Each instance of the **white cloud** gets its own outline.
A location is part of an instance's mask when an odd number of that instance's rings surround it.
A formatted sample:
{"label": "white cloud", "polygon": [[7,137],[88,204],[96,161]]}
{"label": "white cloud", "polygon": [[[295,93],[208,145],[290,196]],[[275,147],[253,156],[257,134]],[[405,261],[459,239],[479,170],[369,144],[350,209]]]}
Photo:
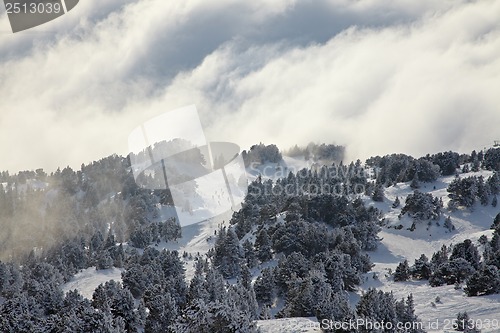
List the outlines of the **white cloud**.
{"label": "white cloud", "polygon": [[[0,35],[0,170],[44,167],[50,171],[69,164],[75,167],[115,152],[126,155],[127,136],[132,129],[148,118],[183,105],[196,104],[210,138],[237,142],[244,147],[260,141],[277,143],[283,146],[312,141],[346,143],[351,156],[365,158],[373,154],[405,152],[417,155],[446,149],[467,150],[476,149],[498,137],[500,95],[496,87],[500,81],[500,3],[491,0],[472,2],[440,1],[273,1],[271,6],[264,1],[247,3],[226,0],[214,5],[202,1],[172,2],[158,0],[89,2],[83,2],[68,14],[33,32]],[[6,25],[5,15],[0,18],[0,28]]]}

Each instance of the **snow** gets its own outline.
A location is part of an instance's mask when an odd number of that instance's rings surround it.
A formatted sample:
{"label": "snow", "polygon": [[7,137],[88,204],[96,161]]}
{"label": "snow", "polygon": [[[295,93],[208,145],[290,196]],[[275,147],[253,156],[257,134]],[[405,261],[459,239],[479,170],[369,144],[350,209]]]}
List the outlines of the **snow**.
{"label": "snow", "polygon": [[101,284],[111,280],[114,280],[121,283],[121,277],[122,269],[114,268],[102,270],[98,270],[94,267],[90,267],[76,274],[71,280],[62,286],[62,289],[64,293],[75,289],[79,291],[81,295],[88,299],[92,299],[92,296],[96,288]]}
{"label": "snow", "polygon": [[309,333],[322,332],[320,328],[320,324],[316,318],[299,318],[271,319],[273,320],[261,320],[257,321],[257,326],[260,330],[261,333]]}

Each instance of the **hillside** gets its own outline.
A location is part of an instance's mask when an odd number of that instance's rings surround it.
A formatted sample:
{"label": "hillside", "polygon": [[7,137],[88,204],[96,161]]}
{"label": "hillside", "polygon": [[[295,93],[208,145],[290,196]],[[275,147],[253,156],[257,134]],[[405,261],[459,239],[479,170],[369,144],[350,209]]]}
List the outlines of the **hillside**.
{"label": "hillside", "polygon": [[[14,261],[1,263],[2,293],[0,300],[8,328],[19,327],[21,320],[34,327],[56,325],[48,318],[67,315],[59,312],[65,307],[84,306],[110,311],[114,319],[112,326],[119,330],[122,320],[129,331],[136,329],[150,331],[161,330],[169,326],[175,331],[195,330],[192,315],[205,316],[209,327],[238,324],[246,333],[257,327],[263,332],[320,332],[320,323],[347,322],[350,318],[408,324],[420,322],[424,331],[435,332],[447,330],[458,314],[465,312],[482,332],[497,332],[500,309],[500,279],[496,265],[498,232],[490,228],[500,212],[495,200],[499,186],[495,150],[480,154],[462,155],[449,153],[416,159],[402,154],[371,158],[364,166],[360,161],[348,165],[314,158],[280,156],[274,161],[261,160],[255,150],[245,171],[249,184],[248,193],[238,206],[204,222],[177,227],[174,219],[183,214],[183,219],[196,218],[198,211],[214,215],[221,210],[221,191],[207,182],[198,181],[193,193],[188,191],[189,209],[173,207],[167,192],[142,190],[131,183],[126,171],[126,161],[115,155],[74,172],[68,168],[51,175],[27,172],[3,178],[1,196],[4,229],[21,241],[16,249],[8,249],[7,237],[3,245]],[[467,297],[473,276],[481,277],[487,266],[497,274],[496,289],[486,289],[486,295]],[[12,222],[20,219],[29,228],[28,218],[39,218],[45,224],[36,226],[47,233],[41,240],[24,234]],[[413,263],[423,255],[430,259],[429,278],[414,277]],[[40,302],[40,309],[19,317],[12,311],[26,302]],[[63,294],[75,289],[92,303],[68,303],[73,294]],[[132,312],[117,312],[120,302],[129,302]],[[22,244],[29,241],[39,244],[24,255]],[[410,267],[402,281],[400,267],[405,259]],[[436,259],[444,244],[448,252],[444,259]],[[111,296],[111,301],[103,302],[99,295],[104,292]],[[212,194],[210,205],[199,199]],[[100,315],[93,319],[98,323],[106,318]],[[379,302],[387,310],[378,313]],[[451,159],[455,168],[445,168]],[[420,327],[413,327],[411,332],[421,332]],[[14,280],[13,276],[22,276],[23,280]]]}

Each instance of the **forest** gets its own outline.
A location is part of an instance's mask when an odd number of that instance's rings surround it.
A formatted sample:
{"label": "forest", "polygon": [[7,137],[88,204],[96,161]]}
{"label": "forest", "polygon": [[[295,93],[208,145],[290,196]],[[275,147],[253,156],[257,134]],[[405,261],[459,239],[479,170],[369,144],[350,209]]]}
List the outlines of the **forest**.
{"label": "forest", "polygon": [[[384,191],[395,184],[408,182],[415,192],[392,203],[392,207],[401,207],[400,218],[407,217],[413,220],[412,229],[444,219],[443,228],[454,230],[453,222],[444,214],[459,209],[472,209],[477,205],[496,207],[500,186],[500,147],[483,152],[467,154],[447,152],[415,158],[399,153],[345,164],[340,160],[292,172],[286,177],[274,180],[259,176],[250,183],[242,206],[227,223],[214,230],[214,247],[205,254],[169,251],[157,245],[181,239],[183,230],[174,218],[163,218],[160,208],[171,204],[168,190],[150,190],[136,184],[131,171],[129,158],[113,155],[74,170],[68,166],[48,174],[43,169],[0,174],[0,332],[257,332],[256,320],[276,318],[313,317],[322,320],[348,321],[355,318],[396,323],[418,322],[412,294],[400,300],[391,293],[372,288],[362,293],[356,305],[350,304],[348,294],[358,290],[373,266],[370,255],[380,244],[379,231],[387,227],[381,210],[371,204],[384,201]],[[491,223],[492,237],[480,238],[482,252],[470,239],[450,246],[445,245],[429,259],[423,254],[412,265],[405,259],[392,274],[393,281],[426,280],[433,287],[465,284],[464,293],[469,297],[500,293],[500,213]],[[115,267],[122,270],[121,281],[111,280],[98,286],[89,300],[76,290],[63,294],[62,286],[80,271],[92,267],[99,271]],[[282,160],[282,154],[276,146],[259,144],[245,152],[245,163],[275,163]],[[422,186],[442,176],[455,176],[447,189],[449,201],[445,208],[442,199],[422,191]],[[342,157],[343,149],[317,145],[308,148],[315,160]],[[192,257],[195,264],[193,277],[186,278],[185,257]],[[480,169],[492,172],[490,177],[460,175]],[[298,154],[308,149],[297,148],[293,150]],[[420,328],[406,332],[421,332]]]}

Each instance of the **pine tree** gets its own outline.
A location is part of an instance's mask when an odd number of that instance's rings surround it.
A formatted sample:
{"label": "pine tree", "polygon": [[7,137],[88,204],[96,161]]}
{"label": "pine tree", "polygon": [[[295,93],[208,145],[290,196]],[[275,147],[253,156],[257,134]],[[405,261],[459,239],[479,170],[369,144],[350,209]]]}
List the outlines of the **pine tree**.
{"label": "pine tree", "polygon": [[416,259],[414,264],[410,271],[412,276],[417,279],[429,279],[432,273],[431,266],[427,257],[423,254],[419,257],[421,258]]}
{"label": "pine tree", "polygon": [[470,319],[466,311],[462,312],[464,313],[460,312],[457,315],[457,324],[456,331],[466,331],[468,328],[470,321]]}
{"label": "pine tree", "polygon": [[398,282],[399,281],[406,281],[408,280],[410,276],[410,272],[409,265],[407,260],[404,260],[403,262],[398,265],[394,274],[394,281]]}
{"label": "pine tree", "polygon": [[431,260],[431,264],[432,270],[434,270],[444,263],[448,262],[449,251],[447,246],[446,245],[442,245],[441,249],[433,254]]}
{"label": "pine tree", "polygon": [[477,195],[479,198],[481,205],[486,206],[489,204],[489,200],[490,192],[489,185],[485,184],[483,176],[479,176],[477,180]]}
{"label": "pine tree", "polygon": [[231,278],[238,277],[240,273],[240,264],[243,256],[241,247],[237,236],[232,227],[231,226],[228,230],[222,246],[225,248],[221,251],[226,255],[222,257],[219,267],[218,267],[225,278]]}
{"label": "pine tree", "polygon": [[376,184],[372,196],[372,200],[378,202],[383,202],[384,200],[384,192],[383,188],[381,184]]}
{"label": "pine tree", "polygon": [[474,273],[467,281],[465,291],[468,296],[486,295],[500,292],[500,275],[497,267],[490,265],[488,266],[484,266],[479,270]]}
{"label": "pine tree", "polygon": [[148,301],[145,305],[149,310],[149,314],[146,319],[145,328],[145,332],[158,333],[165,332],[168,327],[174,322],[177,316],[178,312],[177,306],[174,300],[168,291],[167,293],[163,294],[162,293],[158,294]]}
{"label": "pine tree", "polygon": [[98,254],[98,256],[96,264],[96,269],[99,270],[108,269],[112,267],[114,262],[110,255],[109,251],[104,249]]}
{"label": "pine tree", "polygon": [[268,234],[265,228],[262,228],[257,235],[255,243],[255,247],[257,252],[257,256],[260,261],[262,262],[266,262],[272,259],[272,255],[271,248],[272,244]]}
{"label": "pine tree", "polygon": [[486,182],[492,194],[495,195],[500,194],[500,176],[499,172],[495,171],[492,176],[489,177]]}
{"label": "pine tree", "polygon": [[208,300],[208,294],[205,288],[204,283],[204,274],[203,274],[206,262],[200,257],[198,257],[195,264],[195,272],[193,277],[190,282],[188,293],[188,302],[193,303],[197,299]]}
{"label": "pine tree", "polygon": [[246,259],[246,263],[249,268],[253,268],[258,265],[258,260],[257,255],[254,249],[254,247],[251,241],[247,239],[247,240],[244,241],[242,245],[245,259]]}
{"label": "pine tree", "polygon": [[452,260],[459,258],[463,258],[468,262],[476,269],[478,269],[480,264],[480,255],[478,251],[476,246],[474,245],[470,239],[467,239],[462,242],[457,244],[453,248],[452,253],[449,259]]}
{"label": "pine tree", "polygon": [[385,293],[372,288],[370,288],[367,292],[363,293],[356,307],[356,311],[358,316],[370,321],[390,323],[396,326],[397,318],[395,305],[396,303],[392,294],[393,293]]}
{"label": "pine tree", "polygon": [[106,240],[105,239],[104,247],[105,249],[109,249],[114,247],[116,243],[114,234],[111,228],[109,228]]}
{"label": "pine tree", "polygon": [[414,176],[410,184],[410,186],[412,189],[416,189],[420,188],[420,184],[418,174],[418,172],[415,172]]}
{"label": "pine tree", "polygon": [[471,170],[473,172],[478,172],[480,168],[480,164],[478,160],[476,158],[474,161],[473,159]]}
{"label": "pine tree", "polygon": [[208,268],[204,284],[204,289],[207,291],[208,299],[207,303],[217,302],[221,302],[224,300],[226,289],[226,283],[223,277],[219,271],[212,266]]}
{"label": "pine tree", "polygon": [[214,247],[213,263],[215,267],[218,267],[222,265],[223,261],[223,260],[227,255],[225,244],[226,240],[226,227],[221,227],[217,232],[217,236]]}
{"label": "pine tree", "polygon": [[273,303],[275,284],[273,275],[269,267],[262,270],[261,275],[255,280],[254,288],[257,300],[261,304],[265,304],[269,305]]}
{"label": "pine tree", "polygon": [[252,275],[247,265],[246,264],[242,264],[240,267],[240,273],[241,271],[240,277],[238,280],[241,285],[247,289],[250,289],[252,286]]}
{"label": "pine tree", "polygon": [[493,222],[490,228],[490,229],[494,229],[498,233],[500,233],[500,213],[498,213],[495,217]]}

